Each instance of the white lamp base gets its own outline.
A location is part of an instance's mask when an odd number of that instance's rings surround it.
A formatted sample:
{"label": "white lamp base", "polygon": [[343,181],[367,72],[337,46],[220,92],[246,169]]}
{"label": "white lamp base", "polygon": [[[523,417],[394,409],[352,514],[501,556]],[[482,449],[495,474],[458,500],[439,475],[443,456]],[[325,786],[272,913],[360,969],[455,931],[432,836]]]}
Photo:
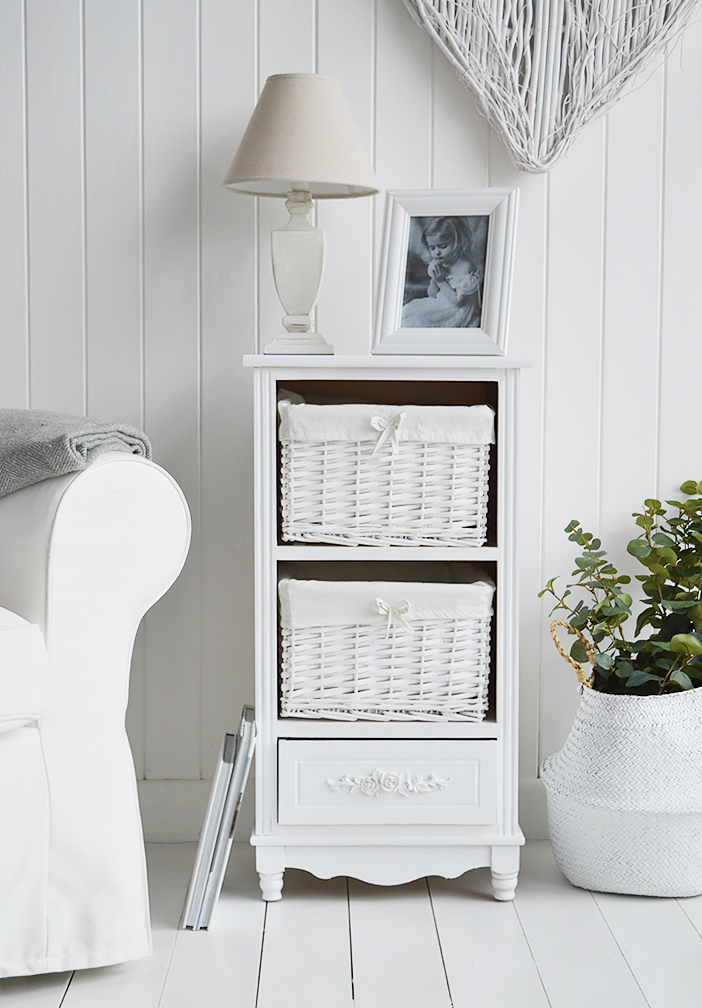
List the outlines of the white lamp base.
{"label": "white lamp base", "polygon": [[268,354],[333,354],[333,347],[314,331],[310,315],[316,303],[322,274],[324,254],[324,234],[310,223],[308,215],[312,208],[312,203],[308,192],[290,192],[285,203],[291,217],[284,227],[274,230],[271,236],[272,265],[276,289],[286,313],[282,321],[287,332],[276,336],[262,351]]}
{"label": "white lamp base", "polygon": [[334,354],[334,347],[326,342],[320,334],[313,332],[305,332],[303,333],[287,333],[278,335],[268,344],[263,349],[263,353],[268,354]]}

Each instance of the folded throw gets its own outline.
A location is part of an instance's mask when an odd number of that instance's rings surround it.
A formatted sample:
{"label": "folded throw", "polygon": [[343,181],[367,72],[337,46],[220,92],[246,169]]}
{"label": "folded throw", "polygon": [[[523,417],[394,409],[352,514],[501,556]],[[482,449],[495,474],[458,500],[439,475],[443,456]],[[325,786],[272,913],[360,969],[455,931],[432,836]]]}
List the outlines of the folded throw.
{"label": "folded throw", "polygon": [[150,458],[152,453],[147,436],[137,429],[126,424],[108,423],[51,411],[0,409],[0,497],[43,480],[87,468],[100,455],[109,451],[125,452]]}

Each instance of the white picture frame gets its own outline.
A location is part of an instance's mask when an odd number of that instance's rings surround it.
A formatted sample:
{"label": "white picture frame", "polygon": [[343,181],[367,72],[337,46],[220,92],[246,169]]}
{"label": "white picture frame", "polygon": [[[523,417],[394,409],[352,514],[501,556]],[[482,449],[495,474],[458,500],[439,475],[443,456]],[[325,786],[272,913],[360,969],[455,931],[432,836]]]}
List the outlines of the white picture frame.
{"label": "white picture frame", "polygon": [[493,188],[478,190],[423,190],[391,191],[386,194],[385,217],[372,349],[372,354],[419,355],[506,355],[519,189]]}

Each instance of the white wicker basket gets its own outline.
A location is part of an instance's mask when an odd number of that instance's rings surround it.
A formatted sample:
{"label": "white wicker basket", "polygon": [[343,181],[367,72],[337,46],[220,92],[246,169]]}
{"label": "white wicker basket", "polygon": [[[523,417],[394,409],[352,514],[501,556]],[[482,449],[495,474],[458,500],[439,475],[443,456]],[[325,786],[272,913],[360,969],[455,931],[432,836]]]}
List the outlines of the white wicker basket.
{"label": "white wicker basket", "polygon": [[331,582],[284,579],[279,582],[282,647],[281,678],[281,714],[285,717],[326,718],[341,720],[454,720],[479,721],[484,718],[488,702],[491,608],[494,587],[488,579],[465,584],[387,582]]}
{"label": "white wicker basket", "polygon": [[488,406],[425,407],[352,404],[336,405],[292,404],[284,400],[280,405],[282,538],[290,540],[366,545],[427,544],[482,545],[486,538],[490,445],[494,440],[494,411]]}
{"label": "white wicker basket", "polygon": [[678,897],[702,894],[702,688],[659,696],[609,695],[582,686],[581,704],[565,746],[543,762],[541,773],[547,790],[550,834],[556,860],[566,877],[576,886],[599,891],[655,896]]}

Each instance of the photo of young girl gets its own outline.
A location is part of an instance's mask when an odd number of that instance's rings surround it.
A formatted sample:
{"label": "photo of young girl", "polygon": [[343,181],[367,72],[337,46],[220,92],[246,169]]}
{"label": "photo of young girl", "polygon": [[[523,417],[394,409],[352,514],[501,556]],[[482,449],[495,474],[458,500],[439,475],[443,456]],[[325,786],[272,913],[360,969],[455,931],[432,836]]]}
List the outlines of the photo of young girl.
{"label": "photo of young girl", "polygon": [[401,326],[405,328],[455,328],[480,327],[489,216],[411,217],[410,225]]}

